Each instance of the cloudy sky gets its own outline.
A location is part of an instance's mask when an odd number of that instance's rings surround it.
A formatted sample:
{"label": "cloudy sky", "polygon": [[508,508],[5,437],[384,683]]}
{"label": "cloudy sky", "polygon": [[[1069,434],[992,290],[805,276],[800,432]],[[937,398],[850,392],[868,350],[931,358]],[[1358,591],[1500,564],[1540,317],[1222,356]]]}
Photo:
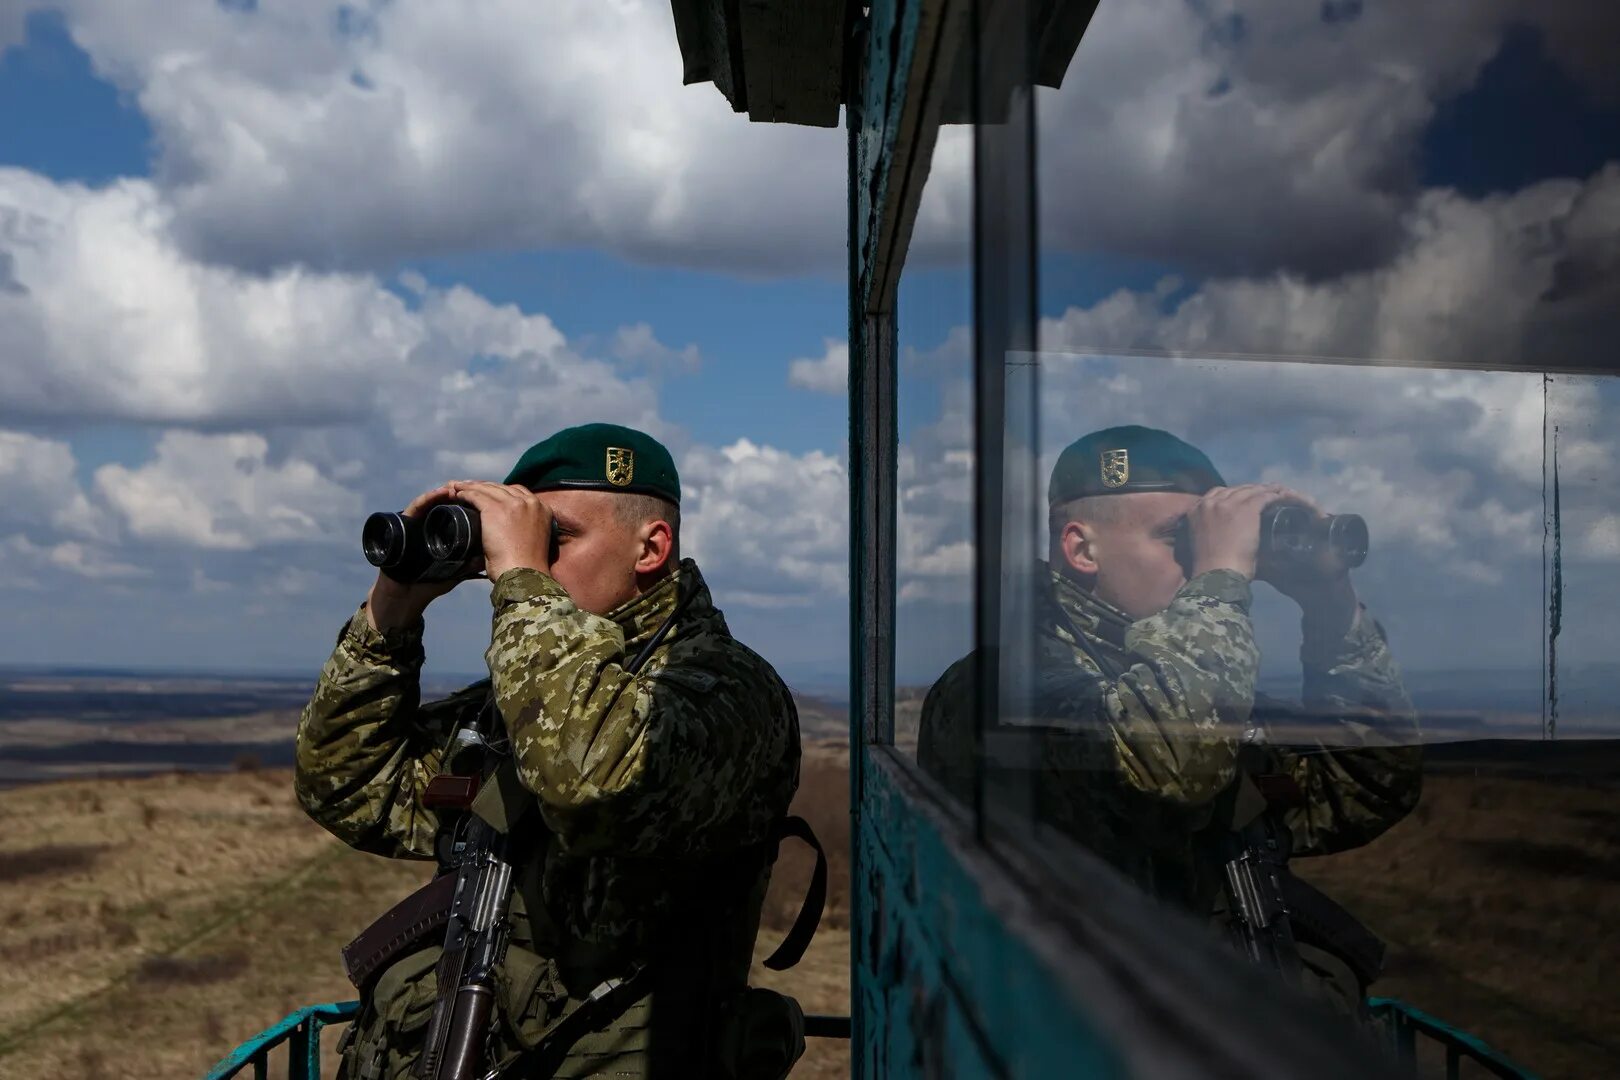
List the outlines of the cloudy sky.
{"label": "cloudy sky", "polygon": [[[838,131],[748,125],[709,84],[684,88],[668,3],[586,0],[570,3],[60,3],[0,0],[0,583],[0,662],[314,671],[372,575],[357,553],[360,521],[450,477],[501,476],[525,446],[568,423],[607,419],[647,428],[675,450],[687,492],[688,550],[707,566],[735,628],[802,684],[842,680],[845,574],[843,137]],[[471,585],[433,610],[429,663],[448,673],[480,669],[488,601]]]}
{"label": "cloudy sky", "polygon": [[[688,492],[689,550],[705,564],[735,628],[801,686],[837,687],[845,662],[844,140],[841,132],[745,123],[709,84],[682,88],[669,8],[662,0],[320,2],[0,0],[0,662],[313,670],[371,576],[354,549],[359,521],[451,476],[500,474],[525,445],[566,423],[601,418],[645,426],[674,448]],[[1389,363],[1610,366],[1620,319],[1620,36],[1604,5],[1280,0],[1135,0],[1103,4],[1060,89],[1040,91],[1041,470],[1068,439],[1102,423],[1155,422],[1203,443],[1233,480],[1277,476],[1370,518],[1376,545],[1364,588],[1414,671],[1539,663],[1544,399],[1560,436],[1569,594],[1561,656],[1605,661],[1620,600],[1614,392],[1600,379],[1398,369]],[[965,649],[970,311],[969,133],[942,132],[901,291],[900,680],[925,682]],[[477,671],[488,608],[470,587],[434,609],[429,662],[444,671]],[[1381,361],[1376,367],[1257,366],[1218,359],[1232,354]],[[1264,610],[1270,656],[1287,658],[1286,611]]]}

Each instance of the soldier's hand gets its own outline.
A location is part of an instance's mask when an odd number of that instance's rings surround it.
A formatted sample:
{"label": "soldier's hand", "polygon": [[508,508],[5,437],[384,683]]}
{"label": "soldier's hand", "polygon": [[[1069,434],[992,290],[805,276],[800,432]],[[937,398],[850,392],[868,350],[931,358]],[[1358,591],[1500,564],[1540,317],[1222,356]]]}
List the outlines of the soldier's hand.
{"label": "soldier's hand", "polygon": [[[373,628],[380,632],[392,629],[400,629],[415,625],[433,600],[454,588],[458,581],[402,584],[380,572],[367,597],[367,614]],[[405,517],[419,518],[425,515],[432,506],[453,500],[452,485],[446,484],[416,496],[402,512]]]}
{"label": "soldier's hand", "polygon": [[1187,515],[1193,557],[1191,577],[1217,568],[1233,570],[1252,580],[1255,576],[1260,536],[1260,516],[1266,507],[1287,497],[1287,490],[1276,484],[1253,484],[1234,487],[1216,487],[1206,493]]}
{"label": "soldier's hand", "polygon": [[521,485],[505,485],[488,482],[457,482],[451,485],[453,497],[474,507],[480,514],[485,566],[488,577],[492,582],[510,569],[526,567],[548,573],[551,568],[552,513],[541,498]]}

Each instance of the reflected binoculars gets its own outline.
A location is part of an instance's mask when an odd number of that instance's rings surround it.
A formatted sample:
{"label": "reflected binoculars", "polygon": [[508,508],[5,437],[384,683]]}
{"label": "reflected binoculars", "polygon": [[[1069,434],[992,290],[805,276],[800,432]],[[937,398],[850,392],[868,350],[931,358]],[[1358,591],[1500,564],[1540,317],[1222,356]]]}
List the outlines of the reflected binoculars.
{"label": "reflected binoculars", "polygon": [[[1262,512],[1258,556],[1262,571],[1267,564],[1298,564],[1313,560],[1320,552],[1330,551],[1347,570],[1364,564],[1369,551],[1370,537],[1365,520],[1357,514],[1330,515],[1320,518],[1304,506],[1284,504],[1269,506]],[[1176,557],[1190,575],[1193,564],[1193,551],[1190,526],[1185,519],[1180,524],[1176,538]]]}
{"label": "reflected binoculars", "polygon": [[362,548],[367,561],[393,580],[406,584],[451,581],[475,576],[471,565],[483,554],[480,517],[476,509],[461,503],[444,503],[432,507],[422,518],[409,517],[399,512],[380,512],[369,515],[362,529]]}
{"label": "reflected binoculars", "polygon": [[1364,563],[1369,551],[1370,536],[1365,520],[1357,514],[1329,515],[1319,518],[1307,508],[1293,505],[1269,506],[1261,515],[1260,558],[1294,561],[1310,559],[1322,551],[1331,551],[1345,568],[1352,569]]}

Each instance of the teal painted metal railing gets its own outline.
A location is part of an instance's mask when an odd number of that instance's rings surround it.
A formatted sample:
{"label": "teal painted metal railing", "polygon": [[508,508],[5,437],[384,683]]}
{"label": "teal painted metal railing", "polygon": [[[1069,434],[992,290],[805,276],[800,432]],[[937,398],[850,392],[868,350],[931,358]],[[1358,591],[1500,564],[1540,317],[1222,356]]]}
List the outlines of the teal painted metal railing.
{"label": "teal painted metal railing", "polygon": [[[239,1046],[208,1073],[205,1080],[227,1080],[252,1064],[254,1080],[268,1080],[268,1053],[283,1042],[289,1045],[288,1080],[321,1080],[319,1036],[325,1026],[352,1021],[359,1008],[358,1000],[302,1007]],[[807,1037],[850,1039],[850,1018],[845,1016],[806,1015],[804,1032]]]}
{"label": "teal painted metal railing", "polygon": [[207,1075],[206,1080],[226,1080],[252,1064],[254,1080],[268,1080],[268,1056],[271,1049],[284,1043],[288,1045],[288,1080],[321,1080],[319,1036],[324,1026],[351,1021],[359,1009],[358,1000],[305,1007],[295,1011],[274,1025],[246,1041],[220,1062]]}
{"label": "teal painted metal railing", "polygon": [[1386,998],[1370,998],[1368,1004],[1374,1018],[1387,1022],[1396,1052],[1404,1062],[1415,1061],[1417,1035],[1421,1034],[1443,1046],[1445,1051],[1447,1080],[1459,1080],[1462,1060],[1474,1063],[1496,1076],[1516,1080],[1539,1080],[1536,1074],[1512,1061],[1476,1037],[1452,1026],[1398,999]]}

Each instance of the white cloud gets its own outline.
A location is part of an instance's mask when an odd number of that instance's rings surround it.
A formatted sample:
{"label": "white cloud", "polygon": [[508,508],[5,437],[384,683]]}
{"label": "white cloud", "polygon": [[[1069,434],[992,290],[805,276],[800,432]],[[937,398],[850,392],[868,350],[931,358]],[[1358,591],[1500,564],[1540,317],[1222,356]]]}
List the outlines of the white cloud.
{"label": "white cloud", "polygon": [[677,350],[658,340],[651,326],[643,321],[632,325],[621,327],[616,331],[609,346],[609,352],[615,358],[627,364],[652,370],[668,370],[680,373],[694,373],[701,365],[701,356],[697,346],[691,343]]}
{"label": "white cloud", "polygon": [[135,468],[111,463],[95,471],[96,492],[121,514],[131,534],[143,540],[201,548],[242,551],[289,542],[338,539],[355,522],[361,509],[357,495],[324,476],[309,461],[269,461],[267,440],[256,434],[207,435],[171,430],[160,439],[154,460]]}
{"label": "white cloud", "polygon": [[[639,261],[765,273],[838,272],[843,257],[844,140],[840,132],[746,122],[710,84],[683,87],[671,13],[664,0],[479,0],[449,9],[428,0],[366,6],[299,0],[253,11],[151,0],[42,0],[24,7],[59,7],[98,70],[132,95],[156,131],[157,181],[174,209],[173,227],[187,249],[237,266],[386,266],[404,258],[470,249],[599,248]],[[1038,92],[1043,238],[1049,247],[1122,252],[1230,274],[1288,268],[1314,278],[1377,264],[1400,241],[1401,219],[1421,194],[1416,164],[1422,133],[1440,105],[1468,88],[1514,26],[1538,27],[1555,62],[1603,98],[1620,94],[1610,57],[1616,15],[1595,7],[1502,0],[1365,6],[1350,20],[1326,21],[1320,7],[1287,0],[1135,0],[1101,5],[1060,88]],[[966,259],[970,133],[959,126],[942,131],[917,229],[917,259]]]}
{"label": "white cloud", "polygon": [[21,534],[15,534],[0,541],[0,555],[8,564],[8,571],[0,580],[13,587],[31,590],[45,589],[49,576],[63,574],[90,581],[104,582],[144,578],[151,576],[150,570],[120,560],[105,549],[76,541],[64,541],[48,544],[37,544]]}
{"label": "white cloud", "polygon": [[827,337],[824,341],[824,352],[820,358],[800,358],[790,361],[788,382],[791,386],[823,393],[845,395],[848,389],[849,349],[847,342]]}
{"label": "white cloud", "polygon": [[[846,479],[837,458],[738,443],[721,450],[698,444],[659,412],[658,375],[700,362],[696,347],[670,348],[647,323],[629,322],[604,346],[608,360],[584,355],[545,314],[491,301],[464,287],[435,288],[411,274],[400,280],[405,300],[369,275],[287,269],[261,276],[200,262],[176,246],[162,195],[145,181],[124,181],[96,191],[8,169],[0,172],[0,244],[15,259],[17,291],[0,296],[8,364],[0,374],[5,410],[31,423],[142,422],[166,426],[151,461],[107,464],[96,471],[91,491],[80,490],[68,441],[0,431],[0,488],[6,525],[29,528],[36,548],[73,536],[128,539],[123,565],[163,571],[164,582],[202,593],[245,579],[283,595],[298,587],[313,595],[312,581],[269,572],[290,542],[349,542],[363,513],[448,478],[501,476],[524,448],[553,430],[589,419],[620,422],[646,430],[692,461],[693,550],[714,552],[719,581],[754,606],[815,604],[844,590]],[[85,573],[113,565],[69,546],[56,555]],[[186,549],[190,566],[175,565],[175,548]]]}
{"label": "white cloud", "polygon": [[514,305],[497,305],[460,286],[426,295],[419,313],[424,336],[410,357],[410,370],[380,386],[378,393],[395,438],[405,445],[433,449],[439,467],[458,475],[475,466],[474,476],[503,472],[525,448],[551,431],[587,418],[636,426],[662,438],[675,430],[658,415],[656,384],[644,378],[628,377],[608,362],[588,358],[575,351],[546,315],[523,312]]}
{"label": "white cloud", "polygon": [[791,606],[802,596],[837,596],[847,592],[847,473],[841,461],[818,450],[798,455],[743,439],[723,448],[695,447],[680,461],[683,489],[683,552],[697,558],[714,580],[726,582],[728,597],[752,597],[755,606]]}
{"label": "white cloud", "polygon": [[[676,433],[657,417],[655,384],[579,354],[546,315],[494,303],[465,288],[432,289],[419,279],[401,282],[413,298],[410,305],[369,275],[285,269],[263,276],[199,262],[175,246],[170,212],[156,188],[144,181],[121,181],[101,190],[56,183],[20,170],[0,169],[0,251],[12,260],[17,289],[0,293],[0,414],[34,423],[115,420],[202,427],[367,430],[367,436],[320,461],[333,470],[371,467],[397,443],[439,454],[438,469],[460,474],[493,458],[509,462],[541,433],[588,415],[641,426],[660,436]],[[651,360],[661,349],[678,363],[696,362],[696,347],[669,351],[643,323],[620,334],[619,352]]]}
{"label": "white cloud", "polygon": [[54,182],[21,170],[0,168],[0,248],[10,258],[15,289],[0,293],[0,349],[8,358],[0,370],[0,414],[63,419],[126,419],[151,422],[229,424],[275,419],[286,422],[350,420],[371,411],[375,383],[393,375],[424,336],[421,320],[369,277],[286,269],[263,278],[190,260],[175,247],[169,231],[171,212],[155,188],[145,181],[121,181],[101,190]]}
{"label": "white cloud", "polygon": [[175,229],[188,249],[236,265],[260,268],[297,260],[322,265],[382,265],[407,257],[477,248],[594,247],[640,261],[766,272],[839,271],[843,259],[844,139],[840,131],[747,123],[710,84],[684,87],[670,6],[662,0],[479,0],[450,7],[427,0],[364,6],[302,0],[245,11],[162,0],[61,0],[75,38],[103,73],[132,95],[153,126],[159,151],[156,176],[175,206]]}
{"label": "white cloud", "polygon": [[20,432],[0,430],[0,526],[41,528],[82,538],[105,538],[107,523],[86,496],[78,481],[76,460],[69,443]]}
{"label": "white cloud", "polygon": [[53,565],[85,578],[98,579],[137,578],[149,576],[150,571],[116,559],[104,551],[76,541],[65,541],[50,548],[48,557]]}

